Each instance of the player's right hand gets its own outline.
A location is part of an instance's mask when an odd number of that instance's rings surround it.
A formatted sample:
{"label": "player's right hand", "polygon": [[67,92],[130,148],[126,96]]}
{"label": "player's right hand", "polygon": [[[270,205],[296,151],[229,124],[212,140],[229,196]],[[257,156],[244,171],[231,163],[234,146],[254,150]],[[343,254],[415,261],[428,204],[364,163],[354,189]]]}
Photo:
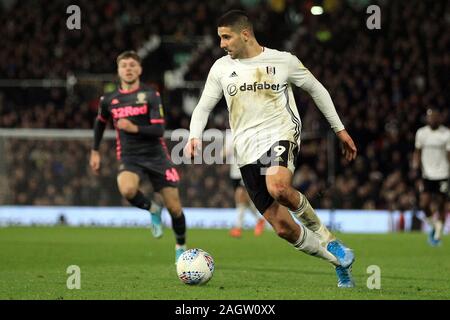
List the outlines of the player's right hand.
{"label": "player's right hand", "polygon": [[191,138],[193,139],[190,139],[184,149],[184,153],[185,157],[190,158],[192,158],[191,159],[200,154],[201,146],[202,148],[202,143],[200,139],[196,138]]}
{"label": "player's right hand", "polygon": [[100,165],[100,160],[101,160],[99,152],[95,150],[91,150],[90,159],[89,163],[94,175],[99,175]]}

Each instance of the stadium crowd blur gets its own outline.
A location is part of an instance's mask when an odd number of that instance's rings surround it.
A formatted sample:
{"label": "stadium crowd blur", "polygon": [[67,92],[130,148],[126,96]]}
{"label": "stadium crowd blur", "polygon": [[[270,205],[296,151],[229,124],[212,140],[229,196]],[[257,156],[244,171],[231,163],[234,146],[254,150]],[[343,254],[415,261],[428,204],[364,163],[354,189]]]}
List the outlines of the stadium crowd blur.
{"label": "stadium crowd blur", "polygon": [[[357,144],[359,156],[353,164],[347,165],[336,149],[335,179],[331,184],[328,178],[327,139],[321,138],[303,141],[294,181],[295,186],[309,197],[316,208],[376,209],[405,210],[414,208],[417,197],[417,180],[410,168],[416,130],[423,125],[426,108],[432,106],[442,110],[444,124],[448,125],[449,113],[450,14],[448,1],[378,1],[382,15],[381,30],[369,30],[366,26],[368,0],[347,0],[300,1],[290,0],[203,1],[199,0],[130,2],[109,0],[91,1],[78,1],[82,14],[82,30],[67,30],[65,9],[70,3],[66,1],[50,1],[42,6],[33,1],[0,1],[0,16],[5,23],[0,54],[0,79],[65,79],[70,75],[115,73],[115,57],[124,50],[142,48],[151,37],[161,40],[157,49],[145,52],[143,81],[158,87],[162,95],[169,129],[188,128],[190,115],[199,90],[166,87],[163,72],[187,65],[184,81],[203,82],[213,62],[225,53],[219,48],[215,25],[216,18],[230,8],[244,8],[255,20],[256,35],[262,45],[295,53],[329,91],[343,122]],[[0,176],[8,182],[8,195],[1,200],[6,204],[75,205],[124,205],[116,189],[115,175],[117,167],[113,141],[103,142],[102,176],[98,179],[90,173],[87,163],[90,141],[68,141],[5,139],[3,146],[3,163]],[[80,83],[70,88],[2,87],[0,93],[0,128],[48,128],[91,129],[96,115],[97,102],[103,87],[88,93]],[[183,205],[191,207],[233,207],[233,190],[228,178],[228,166],[180,165]],[[297,88],[295,93],[305,132],[325,134],[331,130],[310,97]],[[222,101],[211,116],[208,127],[227,129],[226,109]],[[324,15],[312,16],[309,10],[314,3],[323,5]],[[199,48],[199,39],[212,39],[212,45]]]}

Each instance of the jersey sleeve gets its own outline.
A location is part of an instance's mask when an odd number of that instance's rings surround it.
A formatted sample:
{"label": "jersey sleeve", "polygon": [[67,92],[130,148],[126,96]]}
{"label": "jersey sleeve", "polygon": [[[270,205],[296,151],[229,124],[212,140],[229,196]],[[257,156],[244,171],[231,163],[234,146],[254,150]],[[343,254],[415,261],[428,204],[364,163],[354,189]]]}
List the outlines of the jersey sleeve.
{"label": "jersey sleeve", "polygon": [[311,76],[310,72],[297,57],[291,54],[289,54],[288,59],[288,81],[292,83],[298,87],[302,88],[307,80],[309,76]]}
{"label": "jersey sleeve", "polygon": [[223,96],[223,90],[220,81],[219,73],[217,65],[217,61],[211,69],[208,75],[204,90],[201,95],[199,102],[195,108],[191,118],[190,127],[190,131],[189,140],[193,138],[200,139],[208,121],[209,115],[215,106]]}
{"label": "jersey sleeve", "polygon": [[100,143],[102,139],[107,123],[108,120],[110,116],[110,112],[108,108],[108,103],[103,95],[100,99],[99,103],[98,112],[96,119],[94,123],[94,136],[92,148],[94,150],[99,150]]}
{"label": "jersey sleeve", "polygon": [[223,89],[220,80],[219,68],[217,62],[212,66],[207,78],[204,89],[202,93],[202,96],[208,97],[213,99],[217,99],[217,101],[221,99],[223,95]]}
{"label": "jersey sleeve", "polygon": [[310,94],[314,102],[326,119],[335,133],[344,130],[345,128],[338,115],[330,95],[326,89],[310,72],[300,61],[296,56],[289,54],[288,67],[288,81],[299,87]]}
{"label": "jersey sleeve", "polygon": [[144,137],[149,138],[155,138],[162,137],[164,134],[165,126],[165,122],[163,108],[159,91],[154,91],[149,93],[149,110],[148,108],[149,123],[146,125],[138,125],[138,134]]}
{"label": "jersey sleeve", "polygon": [[150,96],[149,104],[150,102],[149,113],[149,123],[152,124],[165,124],[164,116],[164,112],[161,100],[160,92],[156,91]]}
{"label": "jersey sleeve", "polygon": [[418,149],[422,149],[423,145],[421,131],[420,129],[416,132],[415,139],[415,148]]}
{"label": "jersey sleeve", "polygon": [[110,112],[108,108],[108,104],[107,101],[103,95],[100,99],[99,104],[98,110],[97,119],[98,120],[106,124],[110,117]]}

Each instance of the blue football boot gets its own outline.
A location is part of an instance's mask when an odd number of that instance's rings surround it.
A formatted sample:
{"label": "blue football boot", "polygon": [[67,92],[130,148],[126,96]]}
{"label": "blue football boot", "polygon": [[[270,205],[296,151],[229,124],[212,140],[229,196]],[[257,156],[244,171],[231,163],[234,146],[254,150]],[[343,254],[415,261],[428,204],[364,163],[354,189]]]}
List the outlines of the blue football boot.
{"label": "blue football boot", "polygon": [[355,284],[352,275],[352,265],[355,259],[354,254],[352,250],[344,246],[344,244],[338,240],[335,240],[328,243],[327,250],[336,257],[340,265],[335,268],[336,274],[338,278],[338,287],[343,288],[351,288],[355,286]]}
{"label": "blue football boot", "polygon": [[162,206],[161,206],[154,202],[152,202],[152,206],[150,209],[151,219],[151,223],[150,227],[153,237],[157,238],[161,238],[163,234],[163,229],[162,222],[161,218]]}
{"label": "blue football boot", "polygon": [[435,232],[435,228],[432,228],[428,235],[428,241],[431,246],[436,247],[440,245],[441,243],[441,239],[437,240],[434,238]]}
{"label": "blue football boot", "polygon": [[327,250],[336,257],[340,265],[345,268],[351,266],[355,259],[354,255],[353,250],[350,249],[344,246],[344,244],[338,240],[334,240],[330,242],[329,242],[327,246]]}
{"label": "blue football boot", "polygon": [[336,274],[338,278],[338,287],[341,288],[351,288],[355,287],[355,285],[351,271],[352,271],[352,266],[350,265],[349,267],[345,268],[341,266],[338,266],[335,268]]}
{"label": "blue football boot", "polygon": [[176,245],[175,252],[175,264],[176,264],[180,256],[187,250],[186,245]]}

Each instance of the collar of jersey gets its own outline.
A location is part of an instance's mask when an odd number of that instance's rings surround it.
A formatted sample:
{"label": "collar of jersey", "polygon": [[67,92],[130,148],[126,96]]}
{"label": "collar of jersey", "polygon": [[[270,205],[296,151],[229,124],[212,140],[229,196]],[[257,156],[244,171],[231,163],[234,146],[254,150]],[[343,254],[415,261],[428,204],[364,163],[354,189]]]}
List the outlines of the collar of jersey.
{"label": "collar of jersey", "polygon": [[259,54],[255,56],[250,58],[238,59],[237,60],[241,62],[247,62],[257,60],[266,52],[266,48],[263,46],[262,45],[262,50]]}
{"label": "collar of jersey", "polygon": [[141,89],[140,85],[139,87],[133,90],[127,91],[128,90],[124,90],[120,88],[119,87],[119,92],[122,94],[130,94],[136,92]]}

